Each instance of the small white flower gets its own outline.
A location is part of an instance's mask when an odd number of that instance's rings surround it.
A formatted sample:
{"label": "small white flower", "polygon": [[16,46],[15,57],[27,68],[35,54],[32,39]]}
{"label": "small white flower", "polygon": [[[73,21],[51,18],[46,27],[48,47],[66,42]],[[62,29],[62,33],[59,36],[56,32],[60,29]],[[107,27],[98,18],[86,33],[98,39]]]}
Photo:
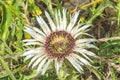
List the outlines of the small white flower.
{"label": "small white flower", "polygon": [[[87,65],[85,66],[90,66],[92,65],[88,62],[92,62],[92,61],[89,57],[89,56],[93,56],[93,57],[97,56],[92,52],[85,49],[90,48],[98,48],[91,43],[96,41],[96,39],[92,38],[83,38],[84,35],[91,36],[85,32],[89,30],[88,28],[92,25],[88,24],[84,25],[80,24],[80,21],[78,21],[79,11],[74,13],[73,15],[67,16],[66,15],[66,11],[64,8],[61,15],[60,11],[57,11],[54,16],[54,20],[53,21],[49,14],[45,11],[45,14],[48,21],[48,25],[46,22],[41,16],[37,16],[36,18],[39,24],[41,29],[35,28],[37,27],[26,26],[24,31],[28,33],[32,36],[33,39],[26,39],[22,41],[25,43],[24,46],[29,46],[36,45],[36,47],[27,49],[27,51],[21,56],[26,56],[25,59],[25,61],[31,58],[31,60],[29,64],[28,63],[29,68],[31,65],[33,69],[34,68],[37,67],[37,73],[41,72],[41,74],[44,74],[49,67],[51,63],[55,63],[54,64],[56,71],[57,75],[58,73],[60,68],[64,62],[65,60],[69,61],[78,72],[82,73],[83,71],[83,70],[82,66]],[[68,17],[70,18],[69,22],[67,18]]]}

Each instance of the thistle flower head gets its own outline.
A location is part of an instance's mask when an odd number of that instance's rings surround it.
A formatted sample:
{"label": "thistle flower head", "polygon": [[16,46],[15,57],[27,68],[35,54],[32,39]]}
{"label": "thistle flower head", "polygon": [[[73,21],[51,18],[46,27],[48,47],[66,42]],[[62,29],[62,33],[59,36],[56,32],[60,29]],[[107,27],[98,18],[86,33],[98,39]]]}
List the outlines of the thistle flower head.
{"label": "thistle flower head", "polygon": [[[45,11],[45,15],[47,19],[48,23],[40,16],[36,16],[36,18],[39,24],[40,29],[36,28],[37,27],[26,26],[24,31],[28,33],[32,36],[33,39],[27,39],[23,40],[24,44],[24,46],[29,46],[33,47],[26,50],[26,52],[22,54],[22,56],[26,56],[25,59],[25,61],[29,59],[30,59],[30,63],[28,64],[29,68],[31,65],[33,69],[34,68],[37,67],[37,73],[41,72],[41,74],[44,74],[49,67],[51,63],[55,63],[54,64],[56,70],[56,73],[58,73],[60,68],[64,62],[64,60],[67,60],[79,73],[83,72],[83,70],[82,66],[85,65],[91,66],[90,62],[93,61],[88,57],[91,56],[95,57],[95,54],[92,52],[87,50],[87,48],[98,48],[92,44],[92,43],[96,41],[97,40],[91,37],[89,38],[85,38],[83,37],[84,35],[91,36],[87,33],[85,33],[89,30],[88,28],[92,25],[88,24],[82,25],[78,19],[79,13],[79,11],[74,13],[73,15],[69,15],[66,17],[67,13],[66,15],[67,12],[64,8],[61,14],[60,11],[55,12],[54,19],[51,18],[48,12]],[[69,22],[67,18],[68,17],[70,18]],[[34,48],[33,45],[36,45]]]}

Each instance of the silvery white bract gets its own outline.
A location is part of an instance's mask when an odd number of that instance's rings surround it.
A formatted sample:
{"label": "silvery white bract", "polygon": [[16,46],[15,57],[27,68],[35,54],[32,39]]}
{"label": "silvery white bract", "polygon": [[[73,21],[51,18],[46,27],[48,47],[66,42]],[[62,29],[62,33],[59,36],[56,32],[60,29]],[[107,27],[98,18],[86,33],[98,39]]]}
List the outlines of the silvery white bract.
{"label": "silvery white bract", "polygon": [[[33,39],[27,39],[23,40],[24,44],[24,46],[30,46],[30,48],[26,49],[26,52],[21,55],[24,56],[25,56],[25,61],[29,59],[30,59],[28,66],[33,68],[37,68],[37,73],[39,73],[44,74],[51,64],[51,63],[53,64],[54,62],[54,66],[58,75],[59,71],[59,70],[62,65],[65,61],[66,59],[69,63],[73,64],[72,65],[77,71],[81,73],[83,72],[83,68],[81,67],[85,66],[83,65],[90,66],[92,65],[89,63],[93,61],[89,58],[89,56],[93,57],[97,56],[92,52],[87,50],[87,48],[98,48],[92,44],[92,43],[96,41],[97,40],[91,37],[89,38],[83,38],[84,35],[91,36],[87,33],[86,32],[90,29],[87,29],[91,26],[90,24],[82,25],[79,20],[78,15],[79,17],[79,11],[76,12],[72,15],[67,15],[67,10],[63,9],[63,11],[61,12],[59,11],[55,12],[54,19],[51,18],[48,12],[45,11],[46,20],[45,20],[40,16],[36,16],[36,18],[40,26],[40,29],[30,26],[26,26],[24,31],[28,33],[32,36]],[[34,46],[35,44],[36,46],[36,47]],[[69,17],[69,22],[68,20]],[[45,21],[47,20],[48,22]],[[34,48],[31,48],[32,47]]]}

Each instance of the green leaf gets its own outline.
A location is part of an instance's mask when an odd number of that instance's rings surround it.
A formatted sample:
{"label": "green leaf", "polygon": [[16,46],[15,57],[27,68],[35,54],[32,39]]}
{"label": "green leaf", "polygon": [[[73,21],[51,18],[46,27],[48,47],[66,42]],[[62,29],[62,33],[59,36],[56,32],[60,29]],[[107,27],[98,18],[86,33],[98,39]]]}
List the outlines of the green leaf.
{"label": "green leaf", "polygon": [[117,9],[117,23],[120,28],[120,0],[118,0]]}
{"label": "green leaf", "polygon": [[0,27],[2,34],[2,40],[5,41],[8,35],[9,30],[8,29],[10,25],[12,22],[12,15],[9,9],[7,8],[10,6],[6,5],[3,5],[2,3],[2,13],[3,11],[2,17],[2,21],[0,25]]}
{"label": "green leaf", "polygon": [[108,0],[106,0],[102,3],[101,3],[99,7],[95,9],[94,13],[93,11],[94,15],[93,13],[92,16],[87,22],[88,23],[92,23],[95,19],[96,18],[101,15],[105,8],[111,5],[111,2]]}

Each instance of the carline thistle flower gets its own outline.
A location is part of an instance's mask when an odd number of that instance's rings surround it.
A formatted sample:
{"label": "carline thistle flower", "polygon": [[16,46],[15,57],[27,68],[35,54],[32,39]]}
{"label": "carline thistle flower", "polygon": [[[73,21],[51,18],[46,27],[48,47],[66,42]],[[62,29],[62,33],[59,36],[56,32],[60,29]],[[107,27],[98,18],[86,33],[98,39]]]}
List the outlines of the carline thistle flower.
{"label": "carline thistle flower", "polygon": [[[32,66],[32,68],[37,68],[37,73],[39,73],[44,74],[49,67],[51,63],[54,64],[57,75],[59,72],[59,70],[62,66],[65,60],[66,60],[73,65],[72,66],[79,72],[82,73],[83,71],[83,70],[82,66],[86,65],[87,66],[91,66],[90,62],[92,62],[92,60],[88,57],[90,56],[95,57],[96,55],[92,52],[85,49],[90,48],[98,48],[92,44],[92,43],[96,41],[97,40],[91,37],[87,38],[83,38],[84,35],[90,36],[92,36],[87,33],[86,33],[91,25],[89,24],[82,25],[78,19],[79,13],[79,11],[76,12],[72,15],[68,15],[67,17],[67,10],[63,9],[61,13],[60,11],[55,12],[54,17],[54,19],[52,19],[48,13],[48,12],[45,11],[45,15],[48,21],[48,25],[47,22],[40,16],[36,16],[36,18],[39,24],[41,29],[39,29],[35,27],[30,26],[26,26],[24,31],[28,33],[32,36],[33,39],[27,39],[23,40],[24,44],[24,46],[31,46],[36,45],[36,47],[32,48],[28,48],[25,53],[22,54],[22,56],[26,56],[25,59],[25,61],[29,59],[31,59],[28,65],[29,67]],[[68,17],[70,18],[69,22],[67,18]]]}

